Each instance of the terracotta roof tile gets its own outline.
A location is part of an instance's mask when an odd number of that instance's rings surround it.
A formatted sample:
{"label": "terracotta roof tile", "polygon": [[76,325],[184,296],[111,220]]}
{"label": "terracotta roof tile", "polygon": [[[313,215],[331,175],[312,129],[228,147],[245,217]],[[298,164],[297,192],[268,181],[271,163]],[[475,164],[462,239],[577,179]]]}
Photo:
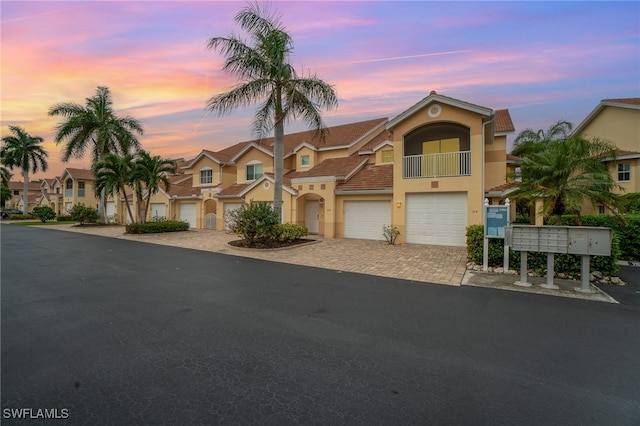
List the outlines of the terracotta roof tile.
{"label": "terracotta roof tile", "polygon": [[514,132],[515,130],[510,114],[508,109],[495,110],[495,131],[500,133],[501,132]]}
{"label": "terracotta roof tile", "polygon": [[[23,188],[24,182],[22,181],[9,181],[8,184],[8,188],[11,190],[22,190]],[[38,182],[29,182],[28,187],[28,191],[40,191],[40,185],[42,185]]]}
{"label": "terracotta roof tile", "polygon": [[72,178],[77,179],[89,179],[94,180],[95,178],[93,173],[91,169],[87,169],[66,168],[65,171],[67,171]]}
{"label": "terracotta roof tile", "polygon": [[636,106],[640,105],[640,98],[619,98],[615,99],[604,99],[600,102],[607,103],[614,103],[621,104],[636,105]]}
{"label": "terracotta roof tile", "polygon": [[346,182],[337,185],[336,190],[347,191],[378,190],[393,190],[393,165],[389,164],[387,165],[367,165]]}
{"label": "terracotta roof tile", "polygon": [[383,130],[376,136],[370,141],[366,144],[360,149],[362,151],[371,150],[381,143],[385,141],[393,141],[393,134],[387,130]]}
{"label": "terracotta roof tile", "polygon": [[492,188],[485,191],[487,192],[484,193],[490,193],[494,192],[497,193],[501,193],[517,186],[519,182],[508,182]]}
{"label": "terracotta roof tile", "polygon": [[327,159],[323,161],[308,171],[302,172],[296,172],[291,174],[291,178],[308,178],[313,177],[336,176],[344,177],[356,170],[362,163],[367,161],[367,158],[361,156],[353,155],[348,157],[344,157]]}
{"label": "terracotta roof tile", "polygon": [[[328,127],[324,141],[318,139],[314,130],[309,130],[285,135],[284,140],[285,155],[293,151],[293,149],[305,142],[317,148],[328,147],[332,147],[352,144],[374,128],[387,122],[388,118],[379,118],[353,123]],[[269,151],[273,152],[274,137],[270,137],[260,140],[253,140],[244,143],[254,143],[260,145]]]}
{"label": "terracotta roof tile", "polygon": [[181,183],[176,184],[172,184],[169,189],[168,194],[171,196],[186,197],[195,195],[197,196],[201,194],[201,190],[200,187],[192,187],[192,183],[189,179],[188,181]]}
{"label": "terracotta roof tile", "polygon": [[224,189],[220,192],[218,194],[219,196],[223,196],[238,195],[248,187],[253,182],[248,182],[250,183],[234,184]]}
{"label": "terracotta roof tile", "polygon": [[523,159],[521,157],[510,154],[506,154],[506,160],[509,161],[519,161]]}

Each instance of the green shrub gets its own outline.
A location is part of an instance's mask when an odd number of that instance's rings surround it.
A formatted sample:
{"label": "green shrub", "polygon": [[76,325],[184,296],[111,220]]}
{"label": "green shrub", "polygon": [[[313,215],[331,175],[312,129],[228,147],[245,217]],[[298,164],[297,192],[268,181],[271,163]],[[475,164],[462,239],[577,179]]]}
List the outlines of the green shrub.
{"label": "green shrub", "polygon": [[126,232],[130,234],[137,234],[160,233],[170,232],[189,231],[189,222],[181,221],[163,220],[165,221],[155,221],[143,223],[132,223],[126,225]]}
{"label": "green shrub", "polygon": [[286,242],[291,242],[302,238],[308,235],[308,230],[307,228],[297,224],[290,224],[286,223],[284,224],[276,224],[273,228],[273,238],[279,241]]}
{"label": "green shrub", "polygon": [[81,222],[79,224],[92,223],[96,223],[98,219],[98,213],[97,209],[91,207],[87,207],[82,204],[78,204],[73,206],[69,213],[73,221]]}
{"label": "green shrub", "polygon": [[37,217],[44,223],[48,220],[52,220],[56,217],[55,213],[52,208],[47,206],[44,206],[40,207],[35,207],[33,210],[33,214]]}
{"label": "green shrub", "polygon": [[621,205],[620,212],[622,213],[640,215],[640,192],[636,192],[632,193],[625,194],[619,198],[621,198]]}
{"label": "green shrub", "polygon": [[244,204],[239,208],[225,213],[226,215],[225,219],[230,230],[237,235],[242,237],[248,244],[253,244],[258,240],[264,240],[273,239],[276,234],[273,228],[279,224],[279,216],[267,202],[255,202],[251,201],[249,204]]}
{"label": "green shrub", "polygon": [[56,219],[56,221],[60,222],[64,222],[73,221],[73,218],[69,215],[58,215]]}
{"label": "green shrub", "polygon": [[9,220],[28,220],[37,219],[37,217],[32,214],[28,213],[26,214],[13,214],[9,215]]}

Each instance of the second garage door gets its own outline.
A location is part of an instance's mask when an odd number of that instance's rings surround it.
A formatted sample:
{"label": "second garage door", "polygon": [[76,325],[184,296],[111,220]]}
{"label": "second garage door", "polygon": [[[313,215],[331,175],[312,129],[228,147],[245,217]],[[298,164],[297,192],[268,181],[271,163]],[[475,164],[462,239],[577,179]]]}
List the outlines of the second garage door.
{"label": "second garage door", "polygon": [[377,240],[384,240],[383,230],[383,226],[390,225],[391,219],[391,201],[344,201],[344,232],[345,238],[351,238]]}
{"label": "second garage door", "polygon": [[185,204],[180,204],[179,211],[180,216],[180,220],[188,222],[191,229],[196,227],[196,203],[183,203]]}
{"label": "second garage door", "polygon": [[406,201],[406,243],[455,246],[466,246],[467,206],[467,192],[454,192],[450,193],[407,194]]}

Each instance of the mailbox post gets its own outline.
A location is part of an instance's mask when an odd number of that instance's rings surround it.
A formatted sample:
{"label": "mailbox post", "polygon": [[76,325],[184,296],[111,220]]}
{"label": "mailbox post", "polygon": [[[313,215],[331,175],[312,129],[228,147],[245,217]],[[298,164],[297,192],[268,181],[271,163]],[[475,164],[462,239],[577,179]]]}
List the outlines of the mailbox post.
{"label": "mailbox post", "polygon": [[547,252],[547,282],[540,287],[552,289],[559,289],[553,282],[554,266],[554,253],[561,253],[581,255],[581,286],[574,288],[575,291],[586,293],[593,293],[589,283],[590,272],[589,267],[591,255],[610,256],[612,231],[610,228],[594,227],[532,226],[528,225],[515,225],[507,228],[507,242],[513,249],[521,252],[521,278],[513,284],[521,286],[532,286],[527,281],[527,252]]}

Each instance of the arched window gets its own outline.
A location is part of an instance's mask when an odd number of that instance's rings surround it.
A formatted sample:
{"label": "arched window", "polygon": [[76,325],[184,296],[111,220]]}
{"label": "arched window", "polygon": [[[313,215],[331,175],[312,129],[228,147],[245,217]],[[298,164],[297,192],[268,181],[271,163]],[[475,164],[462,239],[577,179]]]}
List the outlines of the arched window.
{"label": "arched window", "polygon": [[213,172],[211,167],[204,167],[200,169],[200,184],[211,184],[213,181]]}
{"label": "arched window", "polygon": [[256,160],[254,160],[247,163],[246,170],[246,180],[250,181],[255,180],[259,178],[263,175],[263,166],[261,162]]}

